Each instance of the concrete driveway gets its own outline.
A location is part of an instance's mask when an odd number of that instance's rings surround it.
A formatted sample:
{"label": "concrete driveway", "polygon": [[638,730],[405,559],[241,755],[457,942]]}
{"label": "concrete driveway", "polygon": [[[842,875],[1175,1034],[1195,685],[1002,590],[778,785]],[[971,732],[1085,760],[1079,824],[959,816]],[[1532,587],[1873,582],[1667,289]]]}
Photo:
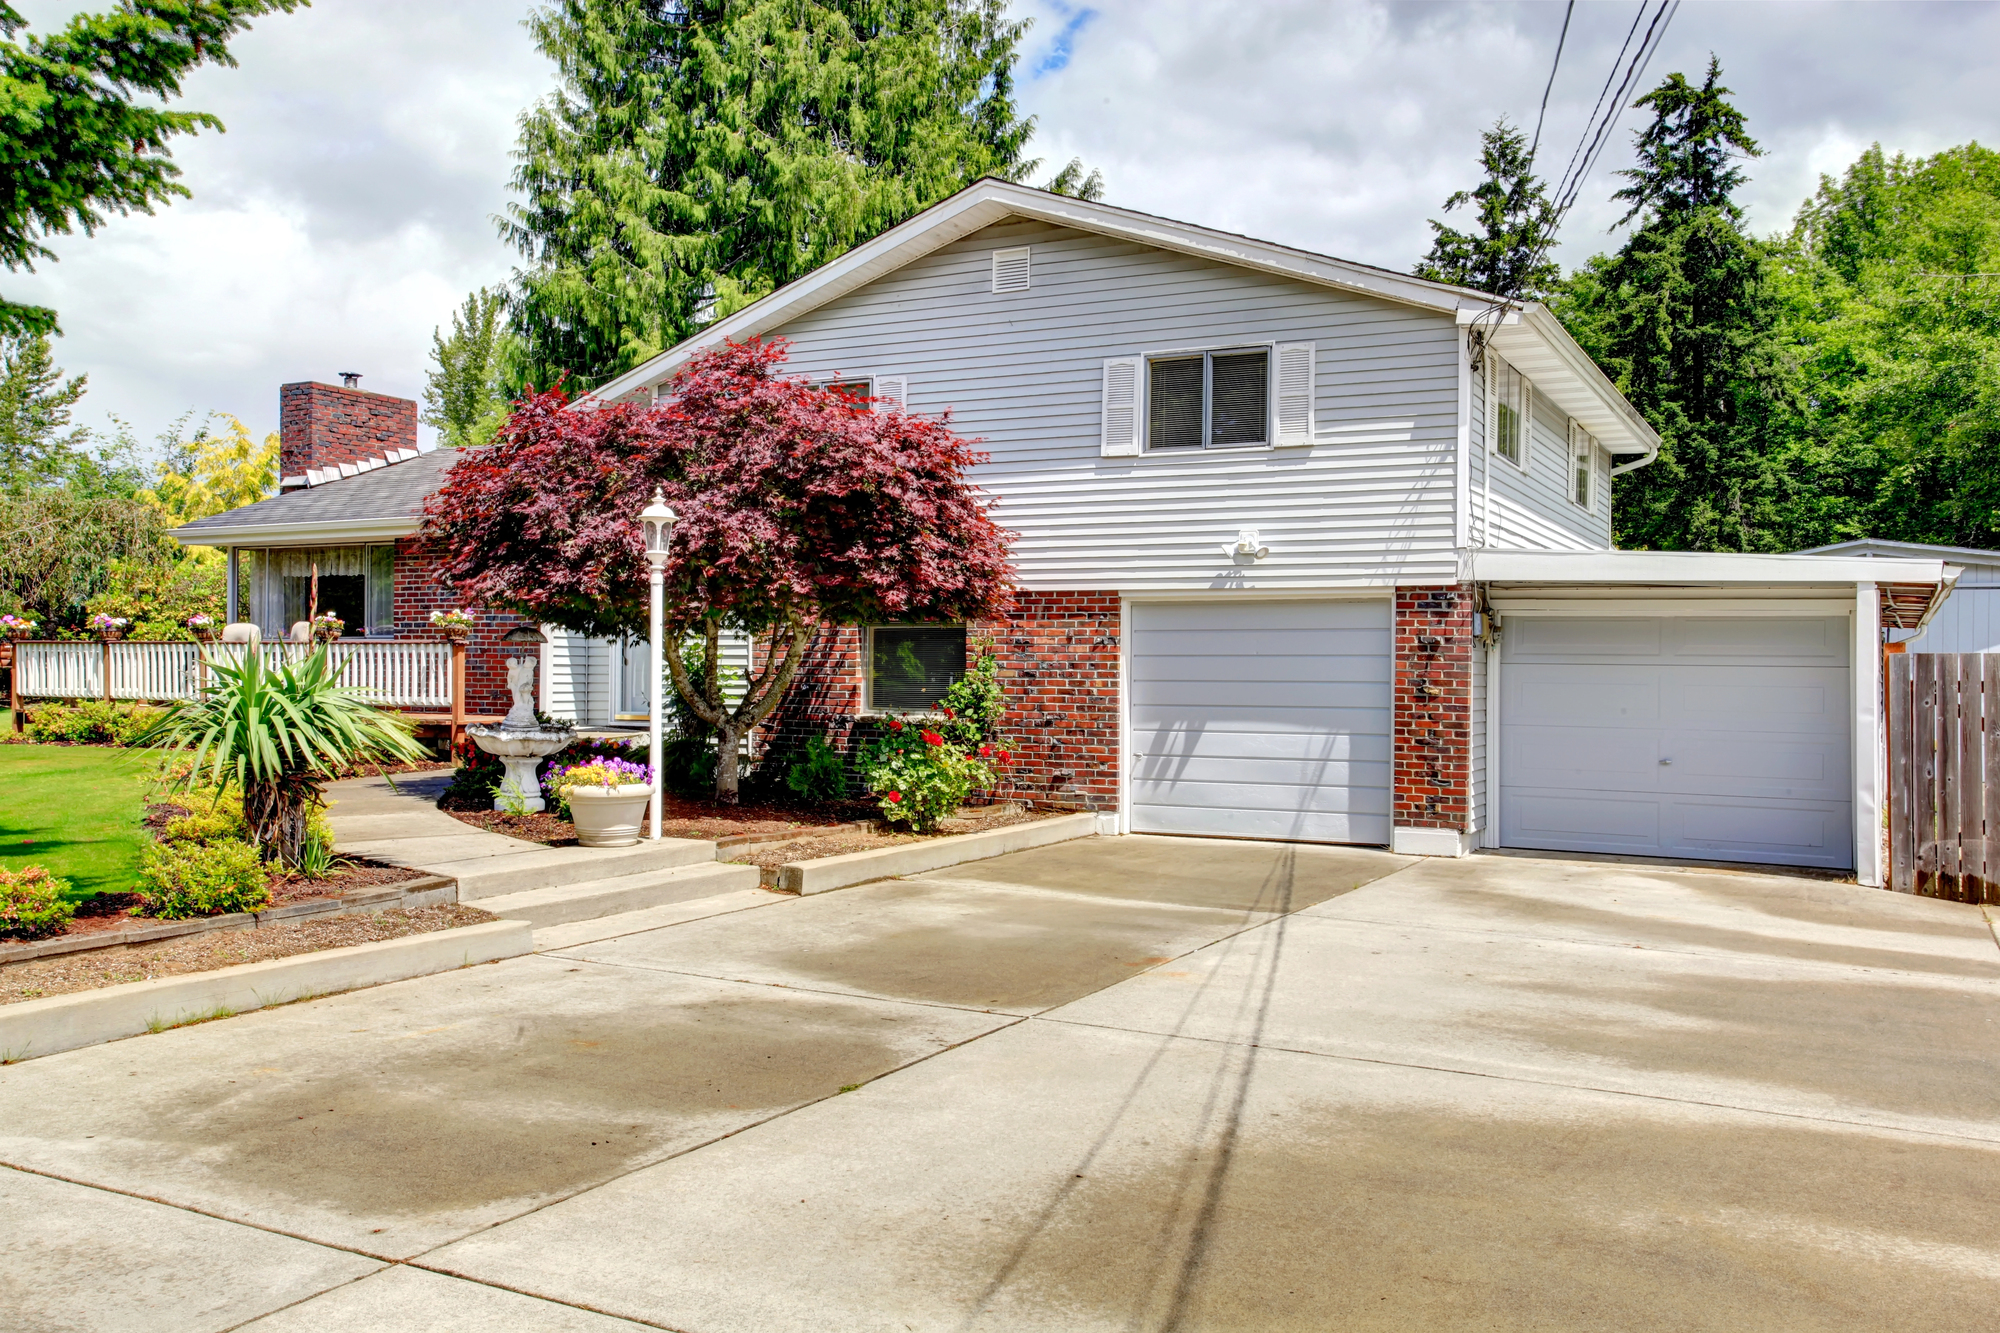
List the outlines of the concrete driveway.
{"label": "concrete driveway", "polygon": [[1954,1329],[1988,1326],[2000,1292],[2000,952],[1982,910],[1809,879],[1497,856],[1415,863],[1374,851],[1150,838],[1096,839],[802,900],[753,893],[544,932],[542,954],[0,1068],[0,1326],[47,1330],[724,1330]]}

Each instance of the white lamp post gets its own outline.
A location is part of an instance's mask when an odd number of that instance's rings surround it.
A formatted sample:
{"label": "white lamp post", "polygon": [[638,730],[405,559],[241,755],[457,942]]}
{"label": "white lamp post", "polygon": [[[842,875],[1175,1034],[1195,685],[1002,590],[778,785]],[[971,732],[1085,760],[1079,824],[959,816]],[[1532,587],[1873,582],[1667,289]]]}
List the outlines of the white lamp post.
{"label": "white lamp post", "polygon": [[639,514],[644,530],[645,552],[649,567],[649,640],[650,678],[649,757],[652,770],[652,793],[650,799],[651,839],[662,839],[663,809],[663,741],[664,609],[664,572],[677,513],[665,503],[663,490],[656,488],[652,501]]}

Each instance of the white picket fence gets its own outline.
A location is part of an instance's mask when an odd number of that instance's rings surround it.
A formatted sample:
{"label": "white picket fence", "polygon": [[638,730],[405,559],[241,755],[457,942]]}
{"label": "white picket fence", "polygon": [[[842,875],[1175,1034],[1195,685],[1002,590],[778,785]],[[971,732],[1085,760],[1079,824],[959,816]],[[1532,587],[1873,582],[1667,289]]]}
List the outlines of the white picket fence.
{"label": "white picket fence", "polygon": [[[251,649],[246,645],[143,641],[105,644],[94,642],[18,642],[14,649],[21,698],[106,699],[105,673],[108,660],[110,678],[109,699],[159,702],[198,698],[206,674],[202,661],[240,662]],[[452,655],[449,643],[429,640],[342,640],[329,645],[332,658],[342,671],[342,684],[369,691],[380,704],[400,708],[449,708],[452,700]],[[301,660],[312,648],[302,644],[268,643],[259,648],[268,665]]]}

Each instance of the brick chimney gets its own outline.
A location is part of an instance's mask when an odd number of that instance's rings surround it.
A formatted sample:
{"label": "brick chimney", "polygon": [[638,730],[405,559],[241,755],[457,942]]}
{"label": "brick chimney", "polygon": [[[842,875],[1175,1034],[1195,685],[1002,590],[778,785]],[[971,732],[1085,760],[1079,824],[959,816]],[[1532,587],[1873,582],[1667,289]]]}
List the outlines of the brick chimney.
{"label": "brick chimney", "polygon": [[341,465],[365,464],[373,460],[398,461],[405,449],[414,453],[418,447],[417,405],[414,401],[366,391],[314,382],[298,382],[280,386],[280,490],[298,489],[339,475]]}

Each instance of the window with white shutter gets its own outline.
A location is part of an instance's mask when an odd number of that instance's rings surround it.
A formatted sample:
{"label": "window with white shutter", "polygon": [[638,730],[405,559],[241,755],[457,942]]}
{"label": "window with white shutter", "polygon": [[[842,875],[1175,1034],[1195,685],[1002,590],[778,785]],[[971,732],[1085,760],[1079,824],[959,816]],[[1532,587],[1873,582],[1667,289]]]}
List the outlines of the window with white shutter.
{"label": "window with white shutter", "polygon": [[1140,451],[1139,395],[1142,357],[1107,358],[1103,364],[1101,453],[1106,456],[1137,455]]}
{"label": "window with white shutter", "polygon": [[1309,445],[1313,442],[1314,424],[1315,361],[1316,345],[1311,343],[1291,343],[1276,345],[1276,444],[1282,446]]}
{"label": "window with white shutter", "polygon": [[894,411],[899,412],[907,411],[908,380],[906,376],[879,376],[874,379],[873,398],[873,407],[878,412]]}
{"label": "window with white shutter", "polygon": [[991,251],[992,277],[992,291],[996,294],[1030,291],[1030,246]]}

